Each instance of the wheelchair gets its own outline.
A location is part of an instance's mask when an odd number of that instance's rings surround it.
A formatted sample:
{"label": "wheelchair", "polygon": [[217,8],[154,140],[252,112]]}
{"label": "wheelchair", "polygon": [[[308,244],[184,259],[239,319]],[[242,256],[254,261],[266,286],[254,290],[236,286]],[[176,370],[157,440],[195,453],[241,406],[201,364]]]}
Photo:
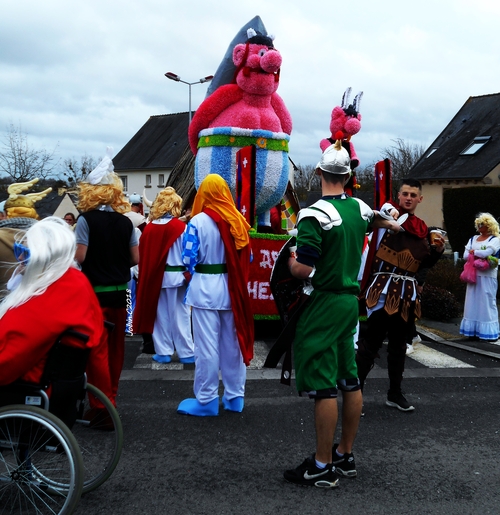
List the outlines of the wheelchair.
{"label": "wheelchair", "polygon": [[49,354],[41,383],[37,385],[18,382],[0,388],[0,514],[70,514],[75,510],[81,495],[100,486],[111,476],[119,461],[123,443],[123,429],[118,413],[104,393],[86,381],[85,370],[89,350],[70,347],[63,342],[68,335],[85,341],[88,337],[74,331],[66,331],[55,343]]}

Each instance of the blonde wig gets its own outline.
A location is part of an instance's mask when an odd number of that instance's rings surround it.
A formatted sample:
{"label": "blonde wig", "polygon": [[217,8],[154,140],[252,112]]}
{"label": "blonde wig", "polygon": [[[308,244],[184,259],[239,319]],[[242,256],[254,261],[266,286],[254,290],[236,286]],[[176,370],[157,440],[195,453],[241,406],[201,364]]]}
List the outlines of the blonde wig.
{"label": "blonde wig", "polygon": [[499,225],[496,219],[489,213],[479,213],[476,218],[474,223],[477,231],[480,225],[486,226],[489,234],[500,238]]}
{"label": "blonde wig", "polygon": [[182,198],[177,194],[174,188],[170,187],[166,187],[164,190],[160,191],[153,202],[149,216],[149,220],[155,220],[160,218],[167,213],[178,219],[181,214]]}
{"label": "blonde wig", "polygon": [[18,242],[29,248],[30,256],[26,264],[19,265],[18,269],[22,275],[18,286],[6,296],[0,305],[0,319],[7,310],[23,304],[33,297],[44,293],[48,287],[62,276],[75,263],[74,259],[76,247],[75,234],[64,220],[51,216],[33,224],[26,232],[20,233]]}
{"label": "blonde wig", "polygon": [[6,213],[8,219],[21,217],[30,218],[37,220],[39,219],[36,209],[33,207],[13,206],[15,207],[10,207],[6,209]]}
{"label": "blonde wig", "polygon": [[108,175],[112,177],[112,182],[107,184],[98,184],[94,185],[87,182],[80,182],[78,186],[79,190],[79,201],[77,206],[78,210],[85,212],[97,209],[103,205],[109,206],[115,211],[123,214],[131,210],[131,206],[123,192],[123,185],[121,179],[114,173]]}

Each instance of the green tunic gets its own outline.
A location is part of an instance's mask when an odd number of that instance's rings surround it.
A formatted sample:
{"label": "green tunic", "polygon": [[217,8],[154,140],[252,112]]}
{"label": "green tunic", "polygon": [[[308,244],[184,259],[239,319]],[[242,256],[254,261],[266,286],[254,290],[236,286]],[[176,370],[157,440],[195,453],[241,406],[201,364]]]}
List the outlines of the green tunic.
{"label": "green tunic", "polygon": [[316,271],[312,279],[313,292],[298,322],[294,344],[294,355],[297,391],[314,391],[337,387],[337,379],[349,379],[357,377],[353,339],[358,319],[358,303],[359,285],[357,278],[359,271],[364,240],[373,212],[363,203],[355,198],[326,198],[337,210],[340,220],[328,229],[322,228],[320,222],[314,217],[299,218],[297,242],[297,247],[306,246],[318,251],[319,257],[315,263]]}

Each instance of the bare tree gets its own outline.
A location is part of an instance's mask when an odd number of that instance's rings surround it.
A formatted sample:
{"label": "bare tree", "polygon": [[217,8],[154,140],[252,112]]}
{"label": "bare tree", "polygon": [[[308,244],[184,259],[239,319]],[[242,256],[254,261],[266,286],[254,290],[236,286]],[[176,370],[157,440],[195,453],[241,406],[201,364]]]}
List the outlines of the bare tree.
{"label": "bare tree", "polygon": [[409,143],[400,138],[392,140],[396,145],[382,149],[383,159],[387,158],[391,160],[392,166],[392,172],[393,192],[396,197],[400,180],[408,176],[410,171],[412,168],[425,152],[425,147],[422,145]]}
{"label": "bare tree", "polygon": [[57,145],[51,153],[43,149],[35,149],[29,144],[27,133],[23,132],[21,126],[16,127],[11,123],[4,138],[0,150],[0,173],[3,173],[10,177],[14,182],[23,182],[38,178],[43,179],[48,177],[54,169],[58,163],[54,157]]}
{"label": "bare tree", "polygon": [[70,187],[74,186],[79,182],[86,179],[88,175],[97,165],[100,162],[89,155],[85,154],[81,157],[79,162],[74,158],[65,159],[64,161],[62,174],[65,180],[69,185]]}
{"label": "bare tree", "polygon": [[299,164],[295,170],[294,175],[294,189],[300,201],[301,200],[306,200],[309,192],[312,191],[321,190],[321,186],[319,178],[315,173],[315,165],[301,165]]}

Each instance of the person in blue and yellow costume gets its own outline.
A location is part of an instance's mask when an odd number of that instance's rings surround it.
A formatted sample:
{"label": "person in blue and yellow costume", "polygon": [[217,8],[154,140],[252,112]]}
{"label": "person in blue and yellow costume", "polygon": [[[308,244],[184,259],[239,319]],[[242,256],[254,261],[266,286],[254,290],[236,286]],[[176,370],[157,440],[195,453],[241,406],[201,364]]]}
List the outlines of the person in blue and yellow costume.
{"label": "person in blue and yellow costume", "polygon": [[216,174],[208,174],[201,183],[192,206],[192,216],[183,239],[183,260],[192,276],[187,290],[185,302],[192,307],[192,317],[195,361],[194,398],[185,399],[178,406],[177,413],[198,416],[217,416],[219,411],[219,371],[225,388],[222,401],[225,411],[239,412],[243,411],[246,376],[246,368],[253,356],[254,330],[253,319],[247,287],[250,251],[249,225],[236,207],[225,179]]}

